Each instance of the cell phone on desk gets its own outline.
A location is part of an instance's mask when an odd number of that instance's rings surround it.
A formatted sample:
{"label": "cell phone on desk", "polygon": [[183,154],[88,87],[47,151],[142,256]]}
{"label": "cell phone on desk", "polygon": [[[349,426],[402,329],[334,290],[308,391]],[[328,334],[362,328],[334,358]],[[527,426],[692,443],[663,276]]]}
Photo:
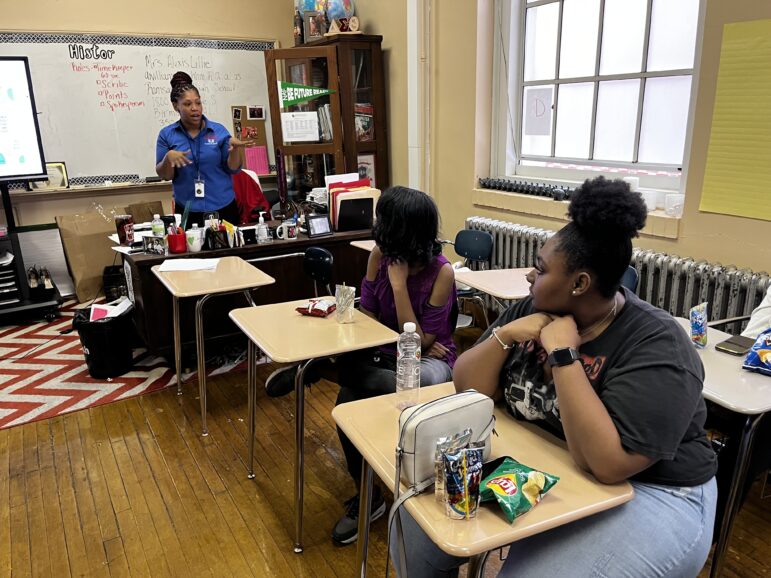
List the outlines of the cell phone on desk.
{"label": "cell phone on desk", "polygon": [[754,344],[755,340],[751,338],[749,338],[739,335],[735,336],[732,336],[728,339],[715,345],[715,349],[732,355],[741,356],[746,354]]}

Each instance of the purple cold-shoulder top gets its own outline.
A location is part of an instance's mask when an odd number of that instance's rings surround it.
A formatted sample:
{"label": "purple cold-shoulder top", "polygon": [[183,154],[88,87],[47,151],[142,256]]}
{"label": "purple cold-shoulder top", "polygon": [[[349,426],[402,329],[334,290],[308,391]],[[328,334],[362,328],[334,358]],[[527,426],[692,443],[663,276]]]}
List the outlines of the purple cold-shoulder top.
{"label": "purple cold-shoulder top", "polygon": [[[419,324],[424,333],[435,335],[437,341],[449,350],[445,360],[452,368],[457,357],[456,348],[452,338],[453,328],[452,310],[458,299],[454,285],[446,304],[439,306],[431,306],[429,302],[433,287],[441,268],[450,262],[442,255],[438,255],[423,269],[416,274],[408,276],[407,287],[411,304]],[[373,313],[380,322],[395,331],[401,333],[403,329],[399,327],[394,297],[388,274],[388,265],[393,261],[383,256],[379,264],[375,280],[370,282],[365,275],[361,287],[361,307]],[[395,355],[396,351],[395,344],[381,347],[384,352]]]}

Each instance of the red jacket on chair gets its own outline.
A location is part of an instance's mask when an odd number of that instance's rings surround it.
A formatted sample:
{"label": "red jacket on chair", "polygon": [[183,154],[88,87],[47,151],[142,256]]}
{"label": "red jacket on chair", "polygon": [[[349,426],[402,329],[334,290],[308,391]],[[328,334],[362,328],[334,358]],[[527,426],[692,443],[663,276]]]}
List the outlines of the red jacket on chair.
{"label": "red jacket on chair", "polygon": [[259,182],[244,170],[232,175],[232,178],[236,201],[238,205],[241,224],[253,223],[259,221],[259,212],[264,210],[267,214],[267,219],[270,220],[270,207],[268,202],[262,192]]}

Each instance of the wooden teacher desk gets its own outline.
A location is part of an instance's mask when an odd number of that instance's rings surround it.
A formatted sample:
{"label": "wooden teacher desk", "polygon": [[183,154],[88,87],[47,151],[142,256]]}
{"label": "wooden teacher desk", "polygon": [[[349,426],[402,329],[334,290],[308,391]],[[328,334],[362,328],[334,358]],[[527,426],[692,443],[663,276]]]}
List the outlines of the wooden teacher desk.
{"label": "wooden teacher desk", "polygon": [[[477,518],[470,520],[451,520],[446,516],[444,506],[436,501],[433,492],[429,491],[407,500],[404,506],[433,542],[444,551],[455,556],[472,557],[469,577],[482,571],[487,553],[504,545],[620,505],[633,498],[632,485],[626,482],[613,485],[601,484],[575,464],[567,449],[566,444],[535,425],[515,420],[499,407],[495,407],[497,437],[493,435],[491,458],[508,455],[527,465],[559,476],[560,480],[534,509],[510,525],[496,505],[480,507]],[[398,437],[399,411],[396,406],[395,393],[339,405],[332,410],[333,419],[364,457],[361,492],[359,530],[356,575],[365,576],[369,528],[369,517],[373,470],[388,488],[393,487],[395,471],[395,449]],[[420,403],[455,393],[453,383],[420,388]]]}
{"label": "wooden teacher desk", "polygon": [[[271,244],[260,245],[254,244],[243,247],[164,256],[137,254],[123,255],[131,276],[129,290],[134,294],[135,322],[140,336],[152,354],[172,356],[174,350],[172,297],[150,269],[167,259],[182,258],[206,258],[236,256],[246,260],[301,253],[311,246],[324,247],[334,255],[333,283],[344,283],[358,287],[366,272],[368,254],[351,246],[351,241],[370,238],[372,231],[368,230],[337,233],[331,236],[311,239],[302,234],[297,240],[288,241],[274,240]],[[259,305],[311,297],[315,294],[312,280],[303,273],[303,257],[295,256],[281,259],[255,262],[255,266],[276,280],[275,284],[263,288],[254,295],[254,302]],[[234,295],[231,299],[217,300],[209,304],[206,311],[206,339],[241,334],[228,317],[229,310],[250,305],[244,296]],[[182,348],[195,345],[194,299],[180,302]]]}

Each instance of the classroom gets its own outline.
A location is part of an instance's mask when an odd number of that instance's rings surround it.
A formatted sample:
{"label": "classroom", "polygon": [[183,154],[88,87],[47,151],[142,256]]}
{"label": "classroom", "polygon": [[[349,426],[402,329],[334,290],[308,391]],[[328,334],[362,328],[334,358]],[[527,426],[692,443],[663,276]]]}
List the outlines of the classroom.
{"label": "classroom", "polygon": [[[16,237],[0,231],[0,250],[24,253],[23,263],[0,262],[0,289],[6,265],[42,294],[55,284],[36,317],[6,316],[0,327],[0,576],[339,576],[360,575],[439,576],[582,575],[580,568],[606,563],[605,576],[625,568],[642,576],[756,576],[771,570],[770,434],[771,358],[762,353],[752,371],[714,345],[769,315],[771,252],[767,198],[771,57],[771,5],[753,0],[666,0],[671,20],[655,19],[660,0],[504,0],[267,0],[173,3],[7,2],[0,31],[0,56],[29,56],[46,163],[65,166],[65,187],[11,184],[0,219]],[[478,486],[504,467],[491,459],[512,456],[541,481],[533,510],[508,522],[491,491],[475,519],[453,520],[430,489],[410,499],[392,516],[396,438],[401,406],[444,400],[475,394],[498,433],[476,439],[493,447],[457,450],[464,468],[479,465]],[[232,187],[256,196],[243,230],[211,227],[208,214],[216,180],[200,177],[201,143],[225,142],[220,129],[235,137],[220,159],[228,174],[257,162],[248,147],[262,147],[265,171]],[[110,360],[102,378],[83,359],[88,319],[75,311],[82,306],[103,307],[108,265],[128,297],[128,324],[128,358]],[[662,71],[604,72],[600,46],[637,47],[645,63],[680,45],[655,52],[656,24],[691,38],[692,60]],[[622,517],[650,499],[649,487],[682,489],[690,503],[714,512],[696,521],[678,511],[683,536],[669,538],[664,517],[648,532]],[[131,206],[149,223],[160,211],[162,244],[153,249],[154,225],[140,248],[105,240]],[[411,338],[417,339],[419,397],[405,397],[401,361]],[[637,399],[619,390],[634,385],[624,362],[654,385]],[[771,347],[768,316],[741,354]],[[687,555],[676,549],[698,522],[710,530]],[[588,50],[596,57],[587,72],[557,75]],[[640,551],[611,542],[614,524],[641,541]],[[172,108],[168,80],[176,70],[190,74]],[[198,169],[183,203],[177,174],[189,163]],[[334,167],[349,167],[351,186],[332,193]],[[607,557],[577,540],[583,530],[607,544]],[[160,150],[162,132],[179,119],[178,142]],[[206,140],[188,133],[185,117],[199,121],[204,110]],[[324,59],[324,87],[311,64],[300,72],[297,59]],[[172,213],[204,230],[194,243]],[[78,224],[99,214],[109,223],[83,233]],[[52,55],[55,42],[66,50],[35,71],[35,57]],[[602,88],[613,85],[618,105],[602,107]],[[435,465],[451,484],[450,450]],[[403,498],[421,484],[401,471]],[[672,358],[642,367],[656,346]],[[701,322],[706,347],[695,348],[694,325]],[[334,32],[355,22],[338,11],[354,10],[357,30]],[[683,555],[682,567],[666,569],[666,557]],[[198,139],[190,157],[170,155]],[[469,492],[460,482],[460,493],[469,519]],[[626,125],[627,141],[607,137]],[[263,245],[260,212],[269,214]],[[677,393],[664,389],[677,371]],[[634,567],[638,552],[651,566]],[[420,205],[422,221],[406,212]]]}

